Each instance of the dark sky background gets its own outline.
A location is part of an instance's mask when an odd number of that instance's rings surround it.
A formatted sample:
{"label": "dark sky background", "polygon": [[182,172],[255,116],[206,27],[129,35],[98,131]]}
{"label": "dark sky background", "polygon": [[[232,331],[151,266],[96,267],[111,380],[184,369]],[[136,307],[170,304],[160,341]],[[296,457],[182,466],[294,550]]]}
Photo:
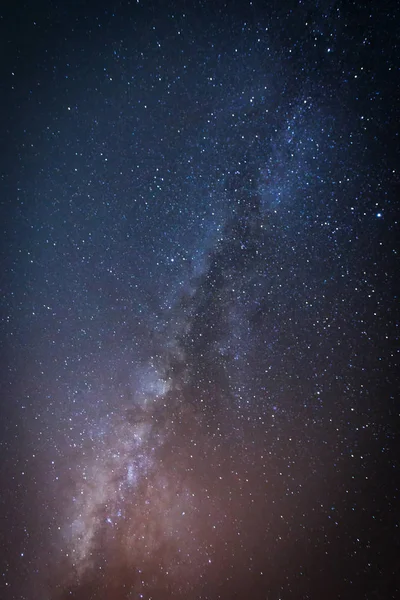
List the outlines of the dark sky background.
{"label": "dark sky background", "polygon": [[400,478],[394,437],[398,428],[398,295],[399,94],[398,9],[394,3],[317,1],[167,2],[141,0],[137,2],[3,2],[0,11],[1,241],[0,598],[5,600],[256,599],[280,600],[393,599],[400,597]]}

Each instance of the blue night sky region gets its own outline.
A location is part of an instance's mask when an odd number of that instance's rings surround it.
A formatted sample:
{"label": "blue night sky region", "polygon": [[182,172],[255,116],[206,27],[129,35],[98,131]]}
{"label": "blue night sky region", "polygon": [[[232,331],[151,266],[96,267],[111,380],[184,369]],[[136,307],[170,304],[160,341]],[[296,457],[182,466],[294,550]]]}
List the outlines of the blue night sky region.
{"label": "blue night sky region", "polygon": [[1,208],[0,599],[9,600],[392,600],[400,598],[399,455],[395,448],[399,427],[399,204],[399,9],[389,3],[299,0],[68,2],[4,2],[0,8],[1,136],[0,204]]}

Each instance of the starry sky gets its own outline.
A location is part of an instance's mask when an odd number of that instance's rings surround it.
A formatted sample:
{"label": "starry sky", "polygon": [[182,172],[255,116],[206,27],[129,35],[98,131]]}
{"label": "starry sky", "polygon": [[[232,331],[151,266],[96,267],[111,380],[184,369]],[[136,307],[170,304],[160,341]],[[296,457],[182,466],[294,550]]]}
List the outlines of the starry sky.
{"label": "starry sky", "polygon": [[400,483],[395,437],[398,426],[398,290],[399,94],[398,9],[388,3],[292,0],[209,2],[43,2],[4,3],[0,10],[1,229],[0,596],[6,600],[112,600],[227,599],[248,600],[393,599],[399,597]]}

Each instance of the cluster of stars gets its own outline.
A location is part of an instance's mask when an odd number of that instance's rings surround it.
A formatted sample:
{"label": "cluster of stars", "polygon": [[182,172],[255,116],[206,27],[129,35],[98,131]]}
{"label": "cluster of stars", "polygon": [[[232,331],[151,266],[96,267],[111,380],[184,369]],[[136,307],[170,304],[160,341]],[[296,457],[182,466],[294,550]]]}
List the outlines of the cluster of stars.
{"label": "cluster of stars", "polygon": [[396,598],[397,489],[394,426],[398,334],[394,287],[398,219],[394,202],[398,148],[394,102],[395,15],[380,7],[296,4],[288,0],[278,7],[254,1],[228,6],[152,2],[109,8],[31,6],[20,15],[0,10],[7,50],[3,55],[5,96],[10,96],[4,124],[2,195],[9,204],[4,214],[3,363],[1,501],[6,529],[0,596],[12,600],[80,600],[274,598]]}

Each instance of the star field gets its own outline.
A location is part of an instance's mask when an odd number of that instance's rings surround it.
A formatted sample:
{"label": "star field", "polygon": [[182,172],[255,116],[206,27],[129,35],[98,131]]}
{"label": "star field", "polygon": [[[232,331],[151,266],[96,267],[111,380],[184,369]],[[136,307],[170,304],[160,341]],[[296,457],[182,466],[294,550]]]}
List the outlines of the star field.
{"label": "star field", "polygon": [[0,598],[20,600],[241,599],[293,600],[398,598],[399,467],[395,444],[398,421],[398,116],[398,62],[395,8],[344,2],[139,2],[114,4],[42,2],[0,9],[2,88],[2,288],[1,311],[2,363],[0,417],[0,555]]}

